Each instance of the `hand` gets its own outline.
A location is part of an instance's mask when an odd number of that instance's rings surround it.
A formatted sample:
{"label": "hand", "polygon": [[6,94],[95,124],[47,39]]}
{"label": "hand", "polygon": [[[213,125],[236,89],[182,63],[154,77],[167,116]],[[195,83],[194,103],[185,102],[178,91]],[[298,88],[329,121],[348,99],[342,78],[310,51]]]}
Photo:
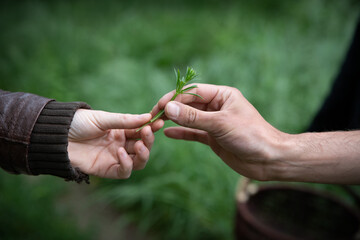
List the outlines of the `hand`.
{"label": "hand", "polygon": [[277,155],[276,146],[280,140],[287,135],[279,131],[266,122],[258,112],[243,96],[239,90],[230,87],[201,84],[197,84],[199,86],[191,91],[203,97],[203,99],[190,95],[179,95],[174,101],[169,102],[175,92],[171,92],[162,97],[158,103],[153,109],[152,114],[154,115],[160,110],[165,108],[165,113],[167,118],[184,127],[171,127],[164,130],[165,135],[171,138],[197,141],[209,145],[212,149],[223,161],[240,174],[254,179],[263,180],[271,179],[272,161]]}
{"label": "hand", "polygon": [[146,114],[138,115],[111,113],[108,112],[80,109],[75,114],[69,132],[69,140],[68,151],[71,164],[74,167],[78,167],[82,172],[101,177],[119,179],[128,178],[131,174],[132,170],[138,170],[144,168],[149,158],[150,151],[154,141],[154,132],[160,129],[163,125],[163,120],[157,121],[150,126],[143,128],[140,132],[136,133],[136,129],[147,122],[151,119],[151,114]]}
{"label": "hand", "polygon": [[209,145],[218,156],[233,169],[244,176],[258,180],[272,180],[327,183],[344,184],[360,184],[360,166],[359,162],[360,156],[360,131],[344,131],[313,133],[289,134],[279,131],[264,120],[258,112],[244,97],[237,89],[224,86],[198,84],[199,88],[191,90],[205,99],[189,95],[180,95],[175,100],[180,102],[169,102],[174,92],[169,93],[163,97],[153,109],[152,114],[156,114],[160,109],[165,108],[166,117],[184,127],[173,127],[165,129],[164,134],[171,138],[197,141]]}

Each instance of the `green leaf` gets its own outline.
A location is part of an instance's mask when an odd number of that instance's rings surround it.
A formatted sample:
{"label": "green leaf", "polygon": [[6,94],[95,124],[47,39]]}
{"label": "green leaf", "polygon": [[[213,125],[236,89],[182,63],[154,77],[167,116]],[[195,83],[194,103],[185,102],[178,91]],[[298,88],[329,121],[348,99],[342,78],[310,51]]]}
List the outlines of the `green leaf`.
{"label": "green leaf", "polygon": [[180,87],[179,76],[179,70],[176,70],[174,67],[174,71],[176,80],[176,91],[178,91]]}
{"label": "green leaf", "polygon": [[193,85],[193,86],[188,87],[182,90],[181,93],[183,93],[192,89],[197,88],[199,87],[197,85]]}
{"label": "green leaf", "polygon": [[178,76],[176,68],[174,68],[175,78],[177,82],[178,77],[176,76]]}
{"label": "green leaf", "polygon": [[192,68],[188,67],[187,66],[186,75],[186,81],[185,79],[186,83],[187,83],[195,78],[197,75],[196,71]]}
{"label": "green leaf", "polygon": [[174,67],[175,79],[177,83],[178,81],[178,74],[176,69]]}
{"label": "green leaf", "polygon": [[198,95],[199,94],[184,92],[186,93],[182,93],[185,94],[192,95],[198,97],[202,99],[204,99],[202,96]]}
{"label": "green leaf", "polygon": [[179,69],[177,69],[176,78],[176,90],[177,92],[181,90],[182,86],[181,85],[181,74]]}
{"label": "green leaf", "polygon": [[186,78],[182,77],[180,82],[180,86],[179,91],[181,91],[181,90],[186,84],[185,79]]}

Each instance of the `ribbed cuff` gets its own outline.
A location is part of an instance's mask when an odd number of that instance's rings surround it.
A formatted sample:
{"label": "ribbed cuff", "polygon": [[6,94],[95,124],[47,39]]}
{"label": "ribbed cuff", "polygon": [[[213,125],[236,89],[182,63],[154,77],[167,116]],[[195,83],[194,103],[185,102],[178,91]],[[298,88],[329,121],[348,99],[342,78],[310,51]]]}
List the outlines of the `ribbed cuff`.
{"label": "ribbed cuff", "polygon": [[80,108],[90,108],[86,103],[76,102],[65,103],[52,101],[45,106],[37,120],[32,132],[30,142],[28,153],[28,163],[30,171],[34,175],[47,174],[61,177],[68,181],[75,181],[79,183],[83,181],[89,183],[89,176],[83,173],[77,168],[73,168],[70,163],[67,150],[68,142],[68,132],[75,112]]}

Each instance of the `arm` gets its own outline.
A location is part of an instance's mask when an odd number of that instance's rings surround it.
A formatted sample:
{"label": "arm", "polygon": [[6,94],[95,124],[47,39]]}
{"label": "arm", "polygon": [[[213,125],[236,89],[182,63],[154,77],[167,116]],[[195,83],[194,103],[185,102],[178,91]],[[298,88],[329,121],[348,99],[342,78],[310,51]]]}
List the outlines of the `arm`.
{"label": "arm", "polygon": [[28,163],[27,158],[31,132],[39,115],[46,104],[52,100],[28,93],[14,92],[8,92],[0,89],[0,167],[9,172],[15,174],[25,173],[26,174],[31,174]]}
{"label": "arm", "polygon": [[289,135],[284,142],[281,152],[282,153],[278,160],[277,168],[280,169],[281,175],[277,180],[294,181],[319,182],[324,183],[355,184],[360,183],[360,131],[339,131],[335,132],[306,133],[295,135]]}
{"label": "arm", "polygon": [[265,121],[255,108],[249,103],[237,89],[229,87],[202,84],[198,84],[199,88],[191,90],[195,93],[201,95],[204,99],[193,97],[188,95],[177,98],[177,102],[168,102],[173,93],[166,94],[153,109],[153,114],[164,108],[167,118],[177,123],[183,127],[173,127],[165,129],[165,135],[172,138],[201,142],[210,146],[215,153],[227,164],[240,174],[254,179],[261,180],[299,181],[310,182],[335,183],[360,183],[360,131],[316,133],[309,133],[293,135],[282,132],[275,128]]}
{"label": "arm", "polygon": [[129,177],[132,170],[143,168],[148,160],[150,150],[154,140],[153,132],[161,128],[163,123],[159,121],[137,134],[132,128],[140,126],[151,118],[150,114],[136,115],[112,113],[88,110],[89,106],[84,103],[73,102],[69,103],[62,103],[28,93],[13,93],[0,90],[0,166],[9,172],[17,174],[23,173],[33,175],[48,174],[79,182],[88,179],[88,174],[109,178],[124,178]]}

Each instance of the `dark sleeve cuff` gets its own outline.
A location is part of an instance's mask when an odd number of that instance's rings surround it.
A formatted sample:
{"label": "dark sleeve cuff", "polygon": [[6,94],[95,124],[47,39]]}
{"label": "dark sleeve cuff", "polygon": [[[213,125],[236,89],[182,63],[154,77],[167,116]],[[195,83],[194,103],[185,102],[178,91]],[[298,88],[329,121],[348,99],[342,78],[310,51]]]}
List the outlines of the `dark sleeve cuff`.
{"label": "dark sleeve cuff", "polygon": [[86,103],[76,102],[65,103],[53,101],[50,101],[44,108],[38,118],[31,134],[30,143],[28,153],[28,163],[30,171],[34,175],[47,174],[61,177],[68,181],[75,181],[79,183],[83,181],[89,183],[89,176],[78,169],[71,166],[67,151],[68,141],[68,132],[75,112],[80,108],[90,108]]}

